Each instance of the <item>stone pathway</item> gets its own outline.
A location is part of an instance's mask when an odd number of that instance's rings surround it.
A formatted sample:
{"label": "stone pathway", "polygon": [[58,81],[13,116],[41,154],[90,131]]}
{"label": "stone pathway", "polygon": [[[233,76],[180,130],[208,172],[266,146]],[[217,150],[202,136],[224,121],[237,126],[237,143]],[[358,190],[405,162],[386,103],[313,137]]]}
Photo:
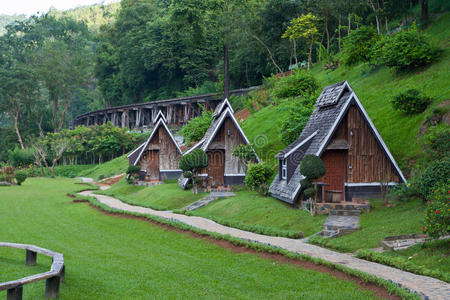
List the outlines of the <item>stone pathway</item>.
{"label": "stone pathway", "polygon": [[147,208],[131,205],[124,203],[119,200],[109,196],[95,194],[91,191],[85,191],[78,194],[95,197],[101,203],[115,209],[131,212],[156,216],[177,222],[181,222],[193,227],[211,232],[215,232],[221,234],[227,234],[234,237],[253,242],[269,245],[287,250],[295,253],[307,255],[311,257],[318,258],[353,269],[358,270],[395,283],[418,294],[424,299],[450,299],[450,285],[440,280],[403,271],[387,266],[353,257],[352,255],[340,253],[309,244],[297,239],[267,236],[221,225],[211,220],[205,218],[178,214],[168,211],[158,211]]}
{"label": "stone pathway", "polygon": [[224,198],[235,196],[235,194],[230,192],[211,192],[210,194],[199,200],[183,208],[183,210],[191,211],[207,205],[208,204],[219,199]]}

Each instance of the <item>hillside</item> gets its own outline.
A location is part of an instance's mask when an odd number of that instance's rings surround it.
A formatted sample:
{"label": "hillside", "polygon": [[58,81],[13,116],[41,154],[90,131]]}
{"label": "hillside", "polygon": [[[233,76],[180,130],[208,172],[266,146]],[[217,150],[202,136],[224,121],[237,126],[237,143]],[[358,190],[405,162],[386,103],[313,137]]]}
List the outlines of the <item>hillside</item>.
{"label": "hillside", "polygon": [[0,14],[0,36],[6,33],[5,27],[10,24],[14,21],[21,21],[26,19],[26,16],[24,15],[6,15],[2,14],[1,16]]}
{"label": "hillside", "polygon": [[[398,162],[401,168],[406,168],[414,163],[415,158],[421,150],[419,138],[419,130],[427,115],[438,105],[445,101],[450,99],[450,12],[442,15],[424,31],[433,39],[434,43],[443,49],[443,54],[439,60],[428,67],[412,73],[399,75],[391,72],[385,66],[372,71],[365,63],[350,69],[342,66],[332,72],[325,72],[321,63],[317,63],[311,71],[319,82],[321,88],[334,83],[347,80],[368,112],[370,117]],[[288,112],[285,108],[286,103],[280,105],[266,107],[252,114],[248,119],[243,122],[242,127],[263,159],[274,164],[273,156],[280,150],[284,148],[279,132],[281,123],[286,117]],[[393,109],[389,101],[400,89],[413,87],[417,88],[427,95],[433,98],[433,104],[423,113],[412,116],[406,115]]]}

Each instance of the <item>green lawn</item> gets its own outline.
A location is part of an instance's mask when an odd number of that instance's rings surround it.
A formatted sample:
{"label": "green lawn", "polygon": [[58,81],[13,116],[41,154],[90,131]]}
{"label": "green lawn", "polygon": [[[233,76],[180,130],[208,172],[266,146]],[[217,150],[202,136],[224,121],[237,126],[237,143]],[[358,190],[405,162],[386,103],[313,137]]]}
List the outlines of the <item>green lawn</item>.
{"label": "green lawn", "polygon": [[[185,234],[167,230],[153,224],[134,219],[113,217],[102,213],[82,203],[73,204],[65,193],[81,188],[69,179],[30,178],[21,186],[1,187],[0,208],[0,240],[12,242],[35,244],[64,254],[67,269],[66,280],[61,289],[60,299],[152,299],[159,298],[172,299],[176,298],[199,299],[263,299],[374,299],[373,295],[351,282],[340,280],[325,274],[306,270],[293,265],[283,264],[248,253],[234,253],[202,239],[194,239]],[[19,249],[17,253],[1,250],[0,255],[1,268],[0,281],[9,280],[12,275],[21,277],[50,265],[38,255],[38,261],[46,264],[28,269],[21,266],[25,255]],[[43,299],[45,281],[24,286],[24,299]],[[6,298],[6,291],[1,291],[0,298]]]}
{"label": "green lawn", "polygon": [[205,217],[234,227],[240,227],[247,230],[276,235],[280,231],[287,233],[294,233],[303,232],[306,237],[321,230],[323,226],[326,216],[317,216],[313,217],[307,212],[303,210],[293,208],[274,198],[263,196],[254,191],[243,190],[236,192],[236,196],[215,201],[191,213],[193,215]]}
{"label": "green lawn", "polygon": [[130,204],[142,206],[160,210],[170,210],[182,208],[202,198],[208,194],[206,193],[200,193],[196,195],[190,191],[182,190],[178,185],[176,181],[168,181],[164,184],[149,187],[129,185],[124,177],[121,181],[115,184],[109,189],[100,193],[112,196]]}
{"label": "green lawn", "polygon": [[124,155],[117,158],[89,169],[79,173],[78,176],[83,177],[90,177],[98,181],[101,177],[105,178],[124,173],[127,171],[128,165],[128,160],[125,155]]}

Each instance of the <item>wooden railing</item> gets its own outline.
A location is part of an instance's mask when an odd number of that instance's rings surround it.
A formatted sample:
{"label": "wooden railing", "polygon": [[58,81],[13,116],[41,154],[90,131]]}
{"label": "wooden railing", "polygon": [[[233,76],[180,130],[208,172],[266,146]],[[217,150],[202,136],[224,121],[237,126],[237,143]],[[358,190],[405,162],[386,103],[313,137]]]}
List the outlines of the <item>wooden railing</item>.
{"label": "wooden railing", "polygon": [[65,281],[65,268],[63,255],[49,250],[32,245],[0,242],[0,247],[6,247],[26,250],[26,258],[25,263],[28,267],[36,264],[37,254],[38,253],[51,257],[53,262],[52,263],[50,271],[26,277],[16,280],[3,283],[0,283],[0,291],[7,290],[7,300],[22,300],[23,286],[27,284],[45,279],[46,281],[45,295],[47,299],[57,298],[59,295],[60,282]]}

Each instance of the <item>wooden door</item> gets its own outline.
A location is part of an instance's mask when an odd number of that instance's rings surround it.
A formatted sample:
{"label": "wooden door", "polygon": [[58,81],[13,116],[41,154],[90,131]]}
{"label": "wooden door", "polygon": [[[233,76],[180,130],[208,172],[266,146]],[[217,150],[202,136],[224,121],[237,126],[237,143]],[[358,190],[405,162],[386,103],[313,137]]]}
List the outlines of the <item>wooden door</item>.
{"label": "wooden door", "polygon": [[327,194],[335,197],[340,194],[340,201],[344,201],[345,197],[345,190],[344,186],[346,170],[347,150],[328,150],[323,154],[322,159],[326,168],[326,173],[324,177],[318,180],[325,183],[324,190],[323,198],[327,203]]}
{"label": "wooden door", "polygon": [[157,150],[150,150],[149,152],[148,150],[147,161],[147,178],[150,180],[159,180],[159,151]]}
{"label": "wooden door", "polygon": [[210,183],[213,186],[220,186],[224,184],[224,172],[225,154],[223,150],[213,150],[207,152],[208,156],[208,165],[207,169],[208,175],[210,178],[211,176]]}

